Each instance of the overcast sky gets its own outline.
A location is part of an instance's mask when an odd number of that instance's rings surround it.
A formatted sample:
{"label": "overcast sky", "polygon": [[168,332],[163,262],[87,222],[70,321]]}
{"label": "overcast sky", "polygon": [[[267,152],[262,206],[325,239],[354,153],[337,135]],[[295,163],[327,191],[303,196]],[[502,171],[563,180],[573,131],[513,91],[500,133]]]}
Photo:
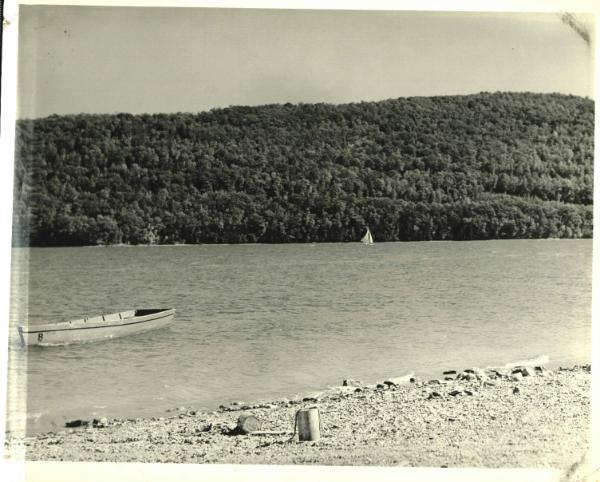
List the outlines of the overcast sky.
{"label": "overcast sky", "polygon": [[[592,48],[556,14],[493,14],[279,10],[21,6],[20,17],[18,117],[39,117],[54,114],[89,112],[94,113],[194,112],[232,105],[311,102],[345,103],[411,96],[477,93],[481,91],[512,91],[557,92],[593,97]],[[580,17],[591,28],[592,17]]]}

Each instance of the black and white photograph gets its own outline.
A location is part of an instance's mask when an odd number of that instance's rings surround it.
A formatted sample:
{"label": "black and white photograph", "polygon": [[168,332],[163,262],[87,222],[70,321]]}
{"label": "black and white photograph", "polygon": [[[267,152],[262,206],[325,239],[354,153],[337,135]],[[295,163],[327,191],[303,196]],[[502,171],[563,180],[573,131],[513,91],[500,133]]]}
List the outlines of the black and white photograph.
{"label": "black and white photograph", "polygon": [[[100,467],[242,467],[335,468],[385,468],[386,478],[426,467],[460,480],[460,469],[501,469],[495,480],[600,481],[592,397],[592,309],[596,16],[590,2],[574,2],[560,11],[538,1],[529,11],[461,9],[402,8],[402,1],[385,8],[285,4],[250,8],[227,5],[16,2],[3,31],[15,39],[15,93],[3,88],[2,95],[15,98],[12,118],[2,111],[2,139],[15,155],[3,160],[9,211],[5,324],[6,396],[3,457],[15,463],[96,463]],[[22,480],[52,480],[40,468]]]}

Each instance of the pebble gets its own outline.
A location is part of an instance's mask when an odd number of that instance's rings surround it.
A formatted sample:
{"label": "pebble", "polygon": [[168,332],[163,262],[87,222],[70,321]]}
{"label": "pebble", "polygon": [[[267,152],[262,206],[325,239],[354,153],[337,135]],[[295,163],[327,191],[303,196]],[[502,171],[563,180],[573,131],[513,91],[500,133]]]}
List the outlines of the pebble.
{"label": "pebble", "polygon": [[351,379],[346,379],[344,380],[343,381],[342,386],[355,387],[361,387],[365,385],[361,382],[362,381]]}

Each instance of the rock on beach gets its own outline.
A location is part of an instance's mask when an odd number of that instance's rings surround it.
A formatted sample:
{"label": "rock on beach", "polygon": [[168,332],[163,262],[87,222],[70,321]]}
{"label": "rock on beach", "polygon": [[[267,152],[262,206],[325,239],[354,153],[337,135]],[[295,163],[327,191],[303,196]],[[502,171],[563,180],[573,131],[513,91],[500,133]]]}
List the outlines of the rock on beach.
{"label": "rock on beach", "polygon": [[[381,384],[384,388],[363,385],[344,391],[324,392],[315,400],[276,401],[254,404],[242,402],[224,406],[220,411],[208,413],[193,410],[175,411],[166,417],[147,419],[102,419],[55,433],[24,437],[7,434],[6,445],[8,457],[36,460],[245,464],[298,464],[394,466],[399,464],[417,467],[489,467],[493,468],[548,467],[566,470],[582,458],[587,449],[590,403],[590,366],[585,365],[553,371],[533,368],[526,375],[516,367],[503,374],[482,373],[474,369],[458,373],[455,380],[430,385],[421,383]],[[294,436],[294,420],[297,410],[315,405],[320,409],[320,442],[300,442]],[[246,422],[247,430],[238,429]],[[237,429],[239,434],[228,436]]]}

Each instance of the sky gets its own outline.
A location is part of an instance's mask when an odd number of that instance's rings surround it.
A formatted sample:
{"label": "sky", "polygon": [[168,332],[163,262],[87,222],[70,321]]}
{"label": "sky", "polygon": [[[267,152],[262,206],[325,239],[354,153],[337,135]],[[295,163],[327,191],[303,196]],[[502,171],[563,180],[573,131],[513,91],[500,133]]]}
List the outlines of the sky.
{"label": "sky", "polygon": [[[51,114],[90,113],[120,113],[195,112],[233,105],[257,105],[273,103],[345,103],[413,96],[465,94],[500,91],[556,92],[593,97],[593,50],[577,32],[552,13],[485,13],[182,8],[91,7],[24,5],[20,9],[17,116],[21,118],[43,117]],[[593,16],[578,18],[593,30]]]}

